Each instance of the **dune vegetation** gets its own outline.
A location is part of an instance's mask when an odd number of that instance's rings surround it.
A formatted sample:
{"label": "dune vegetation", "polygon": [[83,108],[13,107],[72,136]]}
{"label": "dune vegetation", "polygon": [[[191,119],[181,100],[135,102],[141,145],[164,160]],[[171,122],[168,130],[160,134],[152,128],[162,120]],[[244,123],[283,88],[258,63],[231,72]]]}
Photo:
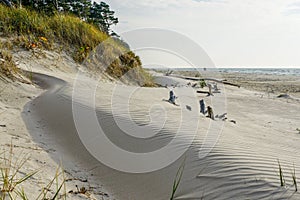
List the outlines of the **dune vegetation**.
{"label": "dune vegetation", "polygon": [[[144,79],[142,80],[143,86],[154,86],[151,76],[142,68],[142,64],[139,57],[134,54],[128,47],[129,46],[115,35],[110,35],[108,31],[103,31],[96,24],[83,19],[71,13],[65,12],[55,12],[51,14],[44,12],[38,12],[25,7],[17,7],[12,8],[0,4],[0,36],[13,44],[7,45],[1,45],[1,59],[2,59],[0,71],[2,75],[8,75],[8,77],[12,77],[10,73],[13,70],[7,69],[8,65],[3,65],[3,63],[11,62],[12,58],[6,56],[10,48],[21,48],[33,51],[37,49],[57,51],[55,50],[62,50],[68,53],[77,63],[82,63],[87,57],[99,44],[109,40],[115,48],[120,49],[126,54],[117,57],[114,62],[110,65],[106,71],[106,73],[115,78],[119,78],[132,69],[135,68],[137,73],[136,78]],[[115,58],[115,55],[111,54],[110,57]]]}

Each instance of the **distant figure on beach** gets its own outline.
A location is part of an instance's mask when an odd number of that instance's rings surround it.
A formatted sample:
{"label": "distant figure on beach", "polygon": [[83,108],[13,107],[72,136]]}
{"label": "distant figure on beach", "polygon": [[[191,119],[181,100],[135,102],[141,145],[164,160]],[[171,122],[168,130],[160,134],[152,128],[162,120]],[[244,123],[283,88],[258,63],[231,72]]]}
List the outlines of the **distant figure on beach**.
{"label": "distant figure on beach", "polygon": [[207,107],[208,116],[206,117],[212,118],[210,119],[214,120],[214,116],[213,109],[209,106],[207,106]]}
{"label": "distant figure on beach", "polygon": [[172,89],[169,93],[169,102],[175,104],[175,101],[176,97]]}
{"label": "distant figure on beach", "polygon": [[202,99],[199,101],[200,105],[200,114],[201,112],[204,116],[205,112],[205,104],[203,99]]}

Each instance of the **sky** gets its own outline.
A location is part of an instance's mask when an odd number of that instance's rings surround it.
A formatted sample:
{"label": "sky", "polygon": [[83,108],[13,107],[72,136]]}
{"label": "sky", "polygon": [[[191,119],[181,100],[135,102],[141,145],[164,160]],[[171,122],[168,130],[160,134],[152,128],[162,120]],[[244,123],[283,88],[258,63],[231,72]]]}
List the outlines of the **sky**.
{"label": "sky", "polygon": [[[300,0],[105,0],[115,12],[115,14],[119,19],[119,23],[112,29],[121,35],[124,32],[142,28],[158,28],[166,30],[172,30],[184,35],[202,47],[216,66],[221,67],[296,67],[300,66]],[[175,65],[179,66],[186,65],[166,53],[153,52],[149,52],[135,51],[146,63],[153,63],[165,65]]]}

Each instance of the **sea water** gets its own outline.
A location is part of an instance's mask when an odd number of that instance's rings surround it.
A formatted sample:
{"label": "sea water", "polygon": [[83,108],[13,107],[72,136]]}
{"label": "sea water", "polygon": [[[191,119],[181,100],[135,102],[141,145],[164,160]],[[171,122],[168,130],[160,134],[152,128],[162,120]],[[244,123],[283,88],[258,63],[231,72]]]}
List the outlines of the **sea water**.
{"label": "sea water", "polygon": [[277,75],[293,75],[300,76],[300,68],[218,68],[218,71],[222,72],[226,72],[249,73],[264,74]]}
{"label": "sea water", "polygon": [[167,68],[169,69],[164,68],[159,70],[165,70],[184,71],[198,71],[200,72],[204,70],[211,71],[216,71],[226,73],[249,73],[253,74],[253,73],[257,74],[261,74],[280,75],[293,75],[300,76],[300,68]]}

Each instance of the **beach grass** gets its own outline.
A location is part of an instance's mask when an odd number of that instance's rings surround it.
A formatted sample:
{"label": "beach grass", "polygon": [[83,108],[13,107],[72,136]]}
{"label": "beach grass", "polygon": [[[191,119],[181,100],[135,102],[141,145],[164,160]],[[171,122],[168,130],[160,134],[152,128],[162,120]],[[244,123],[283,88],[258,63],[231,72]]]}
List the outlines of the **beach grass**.
{"label": "beach grass", "polygon": [[[3,38],[5,36],[7,41],[12,41],[13,45],[32,51],[35,55],[40,50],[63,50],[69,54],[76,62],[81,63],[94,51],[96,47],[104,42],[111,44],[103,46],[106,48],[101,52],[106,59],[109,65],[106,71],[110,76],[117,78],[124,76],[130,69],[136,69],[137,75],[136,76],[141,79],[142,86],[154,86],[153,80],[148,77],[152,76],[142,68],[142,64],[140,58],[128,49],[128,45],[119,39],[111,37],[92,24],[88,23],[77,17],[68,14],[58,13],[50,16],[23,8],[10,8],[0,5],[0,32]],[[2,70],[9,73],[10,72],[7,67]],[[121,55],[116,54],[116,52],[126,52]],[[114,50],[110,50],[112,46]],[[114,60],[113,63],[109,61]],[[13,65],[13,63],[8,64]]]}
{"label": "beach grass", "polygon": [[8,155],[5,152],[1,163],[0,172],[1,170],[0,179],[0,196],[1,200],[3,200],[7,197],[11,198],[9,199],[14,199],[13,197],[13,193],[15,193],[25,197],[25,193],[22,191],[18,191],[18,187],[24,182],[30,178],[38,172],[39,171],[33,171],[24,175],[24,176],[20,178],[16,178],[19,172],[27,161],[29,157],[25,156],[21,157],[23,158],[17,157],[19,158],[14,159],[13,154],[13,149],[11,144]]}
{"label": "beach grass", "polygon": [[203,88],[207,86],[206,82],[202,79],[203,80],[200,80],[199,84],[201,88]]}
{"label": "beach grass", "polygon": [[0,75],[2,75],[11,79],[15,79],[15,74],[21,73],[20,72],[15,63],[13,60],[13,57],[10,51],[4,49],[0,49]]}
{"label": "beach grass", "polygon": [[[26,200],[30,199],[22,186],[24,184],[29,180],[35,176],[40,170],[36,170],[26,173],[21,172],[24,168],[25,163],[28,161],[29,157],[28,155],[23,155],[15,156],[13,152],[13,147],[12,143],[9,150],[0,153],[1,157],[0,158],[0,200],[4,200],[8,199],[12,200],[19,199]],[[62,199],[66,199],[66,195],[65,178],[64,170],[60,167],[58,167],[53,178],[46,186],[42,188],[40,194],[34,199],[39,200],[51,199],[54,200],[59,198]],[[53,194],[49,194],[49,191],[53,191],[53,188],[55,188]],[[37,186],[36,190],[38,191],[39,189]],[[64,190],[62,195],[61,192],[62,190]]]}
{"label": "beach grass", "polygon": [[295,167],[293,164],[293,169],[291,173],[292,175],[293,184],[295,188],[296,193],[298,191],[297,184],[297,180],[295,171]]}
{"label": "beach grass", "polygon": [[278,160],[279,174],[280,181],[280,185],[281,187],[285,186],[285,182],[283,173],[281,165],[279,160]]}
{"label": "beach grass", "polygon": [[185,165],[185,162],[183,162],[180,166],[176,173],[176,176],[175,176],[172,188],[172,192],[171,195],[170,200],[173,200],[175,197],[176,192],[178,189],[178,187],[181,181]]}
{"label": "beach grass", "polygon": [[81,19],[71,15],[57,14],[53,16],[49,16],[26,9],[16,9],[8,8],[0,4],[0,19],[1,23],[0,30],[3,36],[11,37],[12,36],[18,36],[18,42],[24,47],[30,49],[32,48],[43,47],[48,49],[52,47],[55,42],[69,48],[75,48],[76,53],[74,55],[77,60],[80,60],[83,53],[81,49],[92,49],[110,36],[102,32],[96,27],[81,20]]}
{"label": "beach grass", "polygon": [[[62,195],[60,195],[64,198],[62,199],[66,199],[66,194],[65,177],[64,170],[60,167],[59,166],[56,170],[55,174],[52,180],[44,187],[43,187],[42,191],[36,199],[39,200],[49,199],[49,191],[51,191],[51,187],[53,186],[56,188],[54,194],[55,195],[52,195],[50,199],[58,199],[59,196],[62,189],[64,190]],[[63,177],[63,180],[61,181],[59,181],[60,176],[61,177]]]}

